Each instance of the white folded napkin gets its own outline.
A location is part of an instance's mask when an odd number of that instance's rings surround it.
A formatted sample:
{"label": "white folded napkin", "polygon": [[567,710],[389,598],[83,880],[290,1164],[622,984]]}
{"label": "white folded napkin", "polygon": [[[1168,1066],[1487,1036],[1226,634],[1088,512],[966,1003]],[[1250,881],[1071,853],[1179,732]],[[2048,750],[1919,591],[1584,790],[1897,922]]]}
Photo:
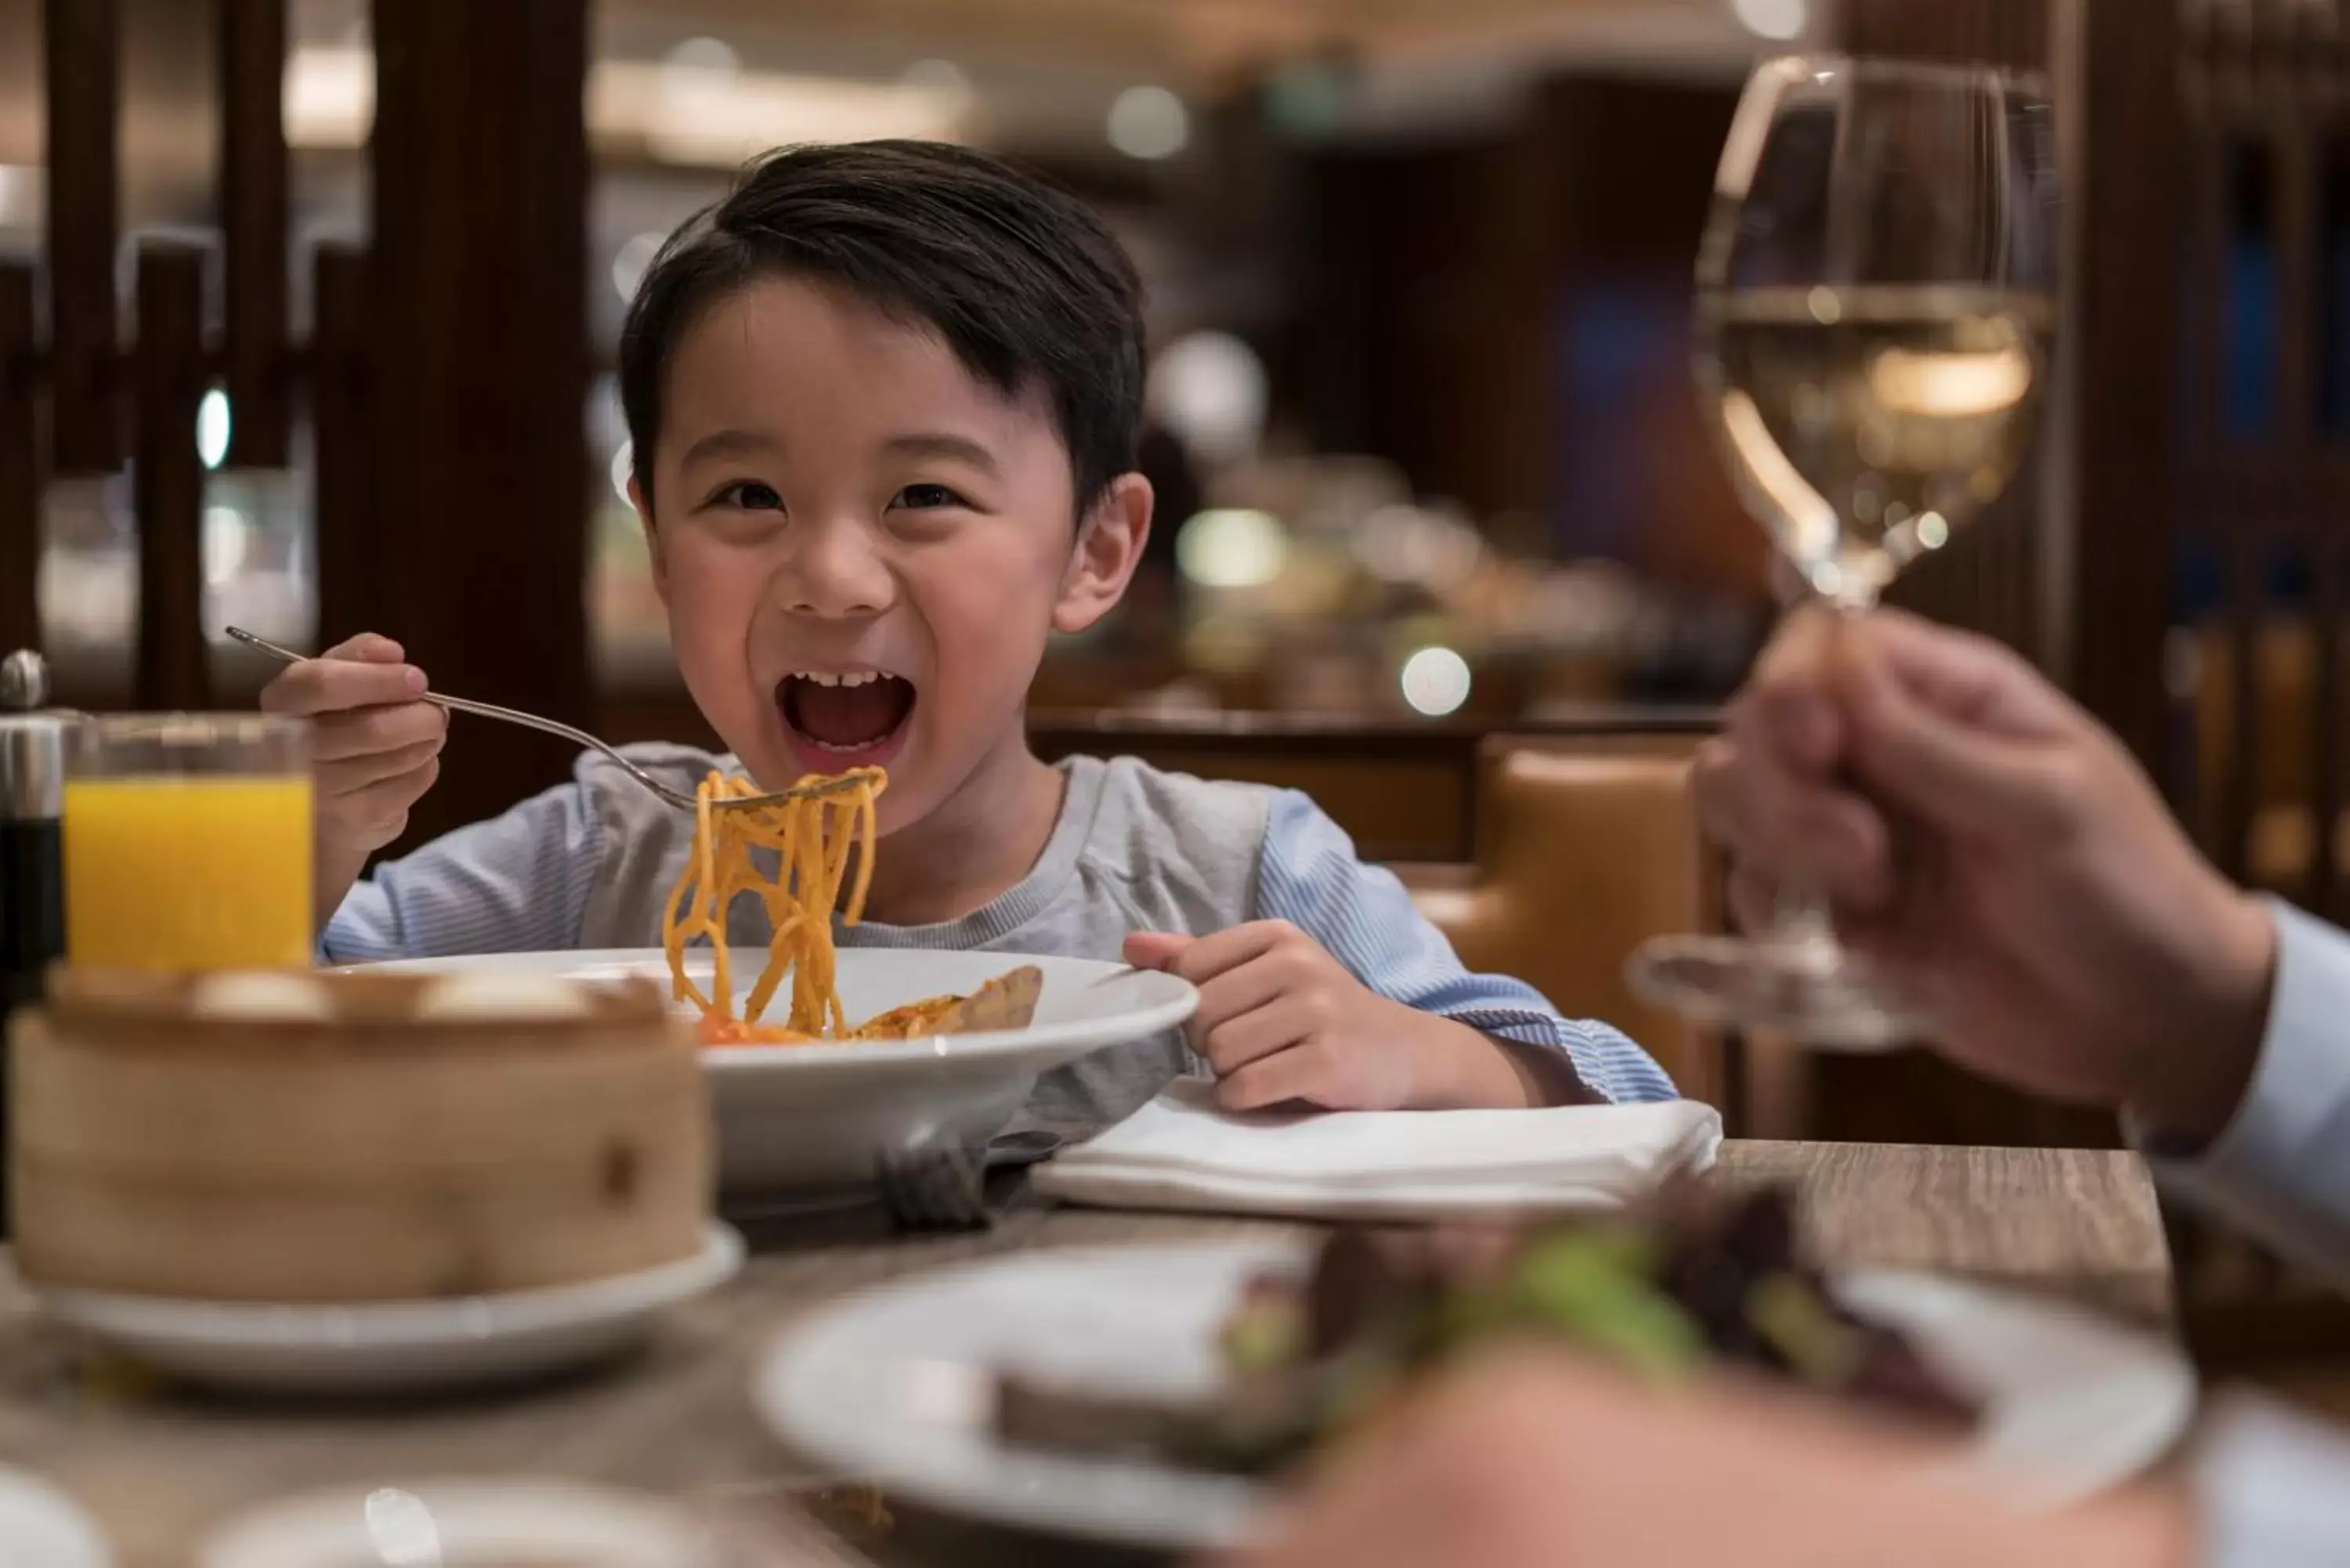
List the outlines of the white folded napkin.
{"label": "white folded napkin", "polygon": [[1210,1084],[1184,1080],[1130,1117],[1038,1168],[1032,1178],[1040,1191],[1066,1200],[1104,1207],[1412,1221],[1618,1208],[1669,1176],[1711,1167],[1722,1137],[1720,1115],[1693,1100],[1520,1111],[1231,1114],[1215,1109]]}

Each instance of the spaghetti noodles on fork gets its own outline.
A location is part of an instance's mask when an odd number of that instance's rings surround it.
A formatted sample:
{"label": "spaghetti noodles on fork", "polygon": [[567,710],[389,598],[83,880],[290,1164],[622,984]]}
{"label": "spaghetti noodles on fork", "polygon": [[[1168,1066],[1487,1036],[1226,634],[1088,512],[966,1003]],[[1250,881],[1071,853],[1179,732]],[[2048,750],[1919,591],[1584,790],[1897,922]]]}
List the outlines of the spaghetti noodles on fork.
{"label": "spaghetti noodles on fork", "polygon": [[[702,1013],[704,1038],[713,1044],[809,1040],[847,1033],[847,1022],[837,992],[832,918],[837,907],[847,926],[861,919],[874,861],[877,797],[888,784],[883,770],[867,767],[840,776],[853,783],[835,793],[774,805],[718,807],[760,792],[750,779],[712,772],[697,786],[695,833],[685,866],[665,907],[662,939],[675,1000],[692,1002]],[[772,929],[767,960],[738,1017],[725,922],[733,902],[746,892],[760,898]],[[705,994],[686,973],[685,949],[699,939],[714,950],[711,990]],[[793,981],[790,1010],[781,1029],[759,1024],[787,972]],[[761,866],[761,850],[775,857],[772,874]],[[854,851],[854,879],[841,901]],[[827,782],[811,776],[802,785]]]}

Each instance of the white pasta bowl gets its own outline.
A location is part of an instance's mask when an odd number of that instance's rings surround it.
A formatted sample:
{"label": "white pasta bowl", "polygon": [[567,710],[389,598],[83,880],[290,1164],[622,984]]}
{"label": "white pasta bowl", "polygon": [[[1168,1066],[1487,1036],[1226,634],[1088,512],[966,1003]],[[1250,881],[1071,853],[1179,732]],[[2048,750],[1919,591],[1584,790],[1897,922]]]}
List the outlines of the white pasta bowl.
{"label": "white pasta bowl", "polygon": [[[706,1047],[702,1055],[710,1077],[723,1187],[731,1192],[834,1190],[868,1186],[881,1156],[942,1136],[975,1147],[1008,1124],[1042,1073],[1101,1049],[1142,1040],[1180,1026],[1197,1006],[1195,989],[1177,977],[1096,961],[993,952],[843,949],[837,954],[837,990],[851,1023],[902,1004],[944,994],[968,994],[1013,968],[1035,964],[1045,981],[1035,1017],[1024,1029],[910,1040]],[[470,956],[403,961],[374,967],[412,972],[469,975],[490,972],[603,980],[633,975],[668,976],[666,960],[657,949]],[[764,950],[735,949],[729,961],[738,999],[754,983],[767,957]],[[689,975],[707,991],[713,961],[707,951],[688,956]],[[772,1014],[786,1006],[787,984]]]}

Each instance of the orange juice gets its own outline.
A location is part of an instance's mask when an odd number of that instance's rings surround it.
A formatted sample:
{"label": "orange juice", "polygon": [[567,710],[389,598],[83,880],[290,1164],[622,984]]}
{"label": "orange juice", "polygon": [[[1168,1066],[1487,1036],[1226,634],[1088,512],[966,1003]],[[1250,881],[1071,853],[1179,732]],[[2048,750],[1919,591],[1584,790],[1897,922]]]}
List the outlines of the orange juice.
{"label": "orange juice", "polygon": [[235,968],[308,966],[312,957],[312,786],[307,775],[161,774],[69,779],[64,788],[63,819],[67,958],[73,964],[187,971]]}

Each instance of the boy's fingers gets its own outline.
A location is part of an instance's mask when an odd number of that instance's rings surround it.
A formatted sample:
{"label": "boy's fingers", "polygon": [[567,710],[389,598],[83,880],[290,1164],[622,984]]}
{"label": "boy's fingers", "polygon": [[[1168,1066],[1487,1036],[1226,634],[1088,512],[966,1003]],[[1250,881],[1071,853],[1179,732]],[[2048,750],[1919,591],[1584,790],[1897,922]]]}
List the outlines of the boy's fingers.
{"label": "boy's fingers", "polygon": [[1215,1031],[1235,1020],[1263,1009],[1282,996],[1288,984],[1283,966],[1260,961],[1244,963],[1202,984],[1199,1004],[1186,1029],[1195,1042],[1204,1041]]}
{"label": "boy's fingers", "polygon": [[326,659],[307,660],[287,668],[261,693],[264,711],[302,717],[412,702],[428,689],[423,671],[404,664]]}
{"label": "boy's fingers", "polygon": [[1218,1082],[1215,1099],[1223,1109],[1238,1112],[1262,1109],[1291,1101],[1309,1099],[1319,1072],[1318,1065],[1305,1050],[1285,1049],[1248,1064]]}
{"label": "boy's fingers", "polygon": [[437,738],[394,749],[367,753],[338,761],[319,763],[315,771],[320,797],[329,799],[354,794],[376,784],[414,772],[440,756],[444,742]]}
{"label": "boy's fingers", "polygon": [[444,741],[448,717],[442,710],[429,704],[412,702],[323,717],[314,729],[313,757],[318,763],[333,763]]}
{"label": "boy's fingers", "polygon": [[1284,999],[1255,1009],[1218,1025],[1207,1033],[1200,1050],[1221,1076],[1230,1076],[1251,1064],[1302,1042],[1311,1033],[1311,1021]]}
{"label": "boy's fingers", "polygon": [[1159,967],[1198,986],[1267,953],[1287,938],[1292,929],[1280,922],[1262,921],[1233,928],[1192,940]]}
{"label": "boy's fingers", "polygon": [[401,645],[392,639],[372,632],[362,632],[326,650],[318,657],[322,659],[379,663],[400,663],[405,660],[405,654]]}
{"label": "boy's fingers", "polygon": [[1129,934],[1124,940],[1122,950],[1125,962],[1137,969],[1157,971],[1165,970],[1174,959],[1191,944],[1193,939],[1180,934],[1137,931]]}

